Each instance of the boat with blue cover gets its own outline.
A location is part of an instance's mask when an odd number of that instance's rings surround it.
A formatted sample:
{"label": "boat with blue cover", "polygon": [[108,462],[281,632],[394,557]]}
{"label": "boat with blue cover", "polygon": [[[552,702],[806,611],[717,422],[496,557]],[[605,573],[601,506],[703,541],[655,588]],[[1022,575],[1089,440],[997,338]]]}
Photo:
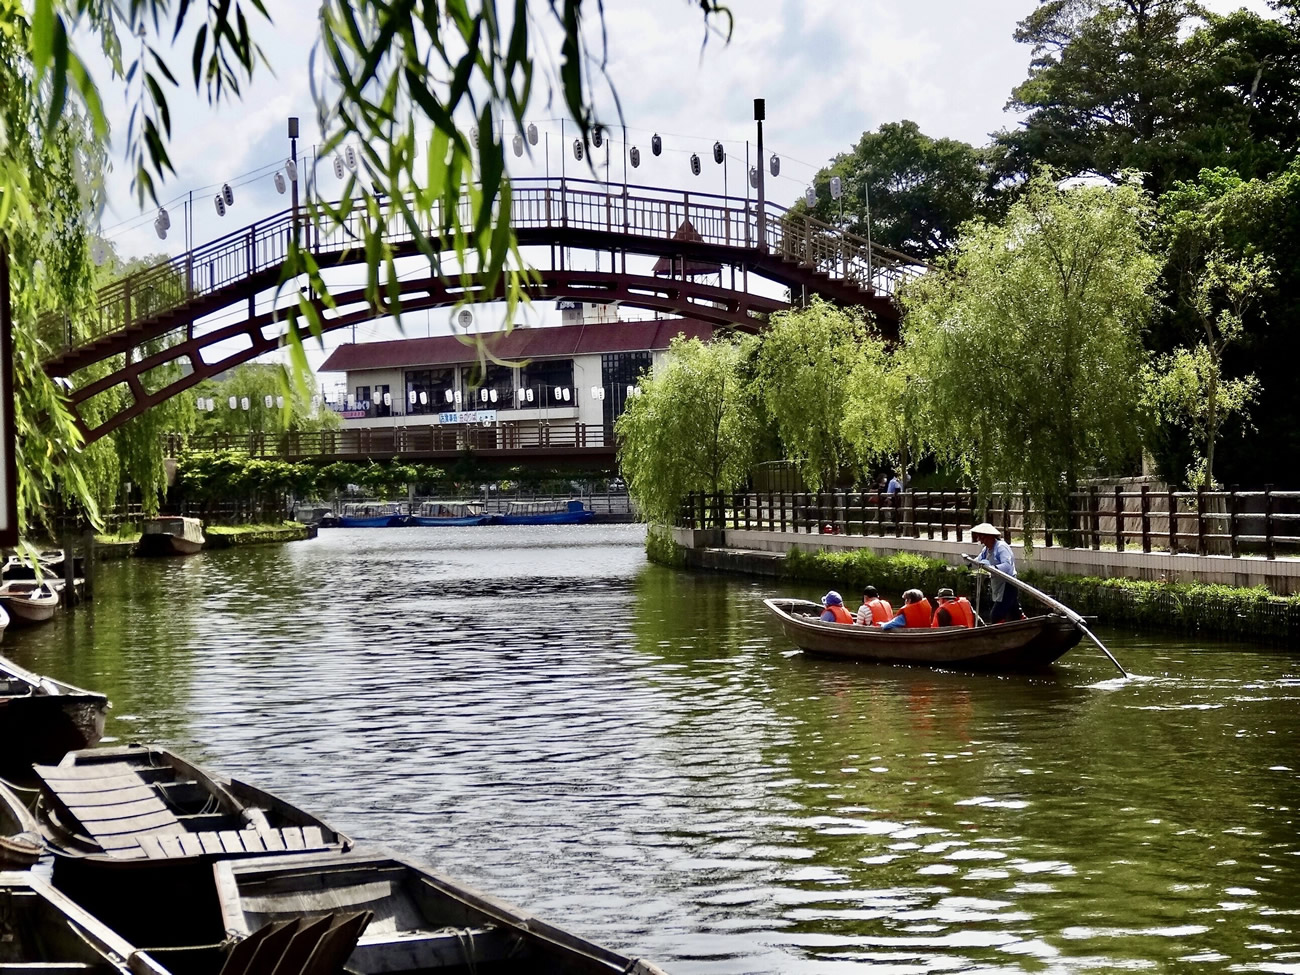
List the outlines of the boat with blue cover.
{"label": "boat with blue cover", "polygon": [[408,517],[402,505],[394,502],[347,503],[338,519],[338,526],[348,528],[399,527],[408,523]]}
{"label": "boat with blue cover", "polygon": [[456,526],[469,526],[487,524],[491,517],[484,513],[484,506],[482,502],[457,501],[427,501],[422,503],[410,518],[410,524],[421,527]]}
{"label": "boat with blue cover", "polygon": [[573,499],[529,501],[509,501],[505,512],[493,518],[493,524],[506,525],[579,524],[591,521],[594,516],[581,500]]}

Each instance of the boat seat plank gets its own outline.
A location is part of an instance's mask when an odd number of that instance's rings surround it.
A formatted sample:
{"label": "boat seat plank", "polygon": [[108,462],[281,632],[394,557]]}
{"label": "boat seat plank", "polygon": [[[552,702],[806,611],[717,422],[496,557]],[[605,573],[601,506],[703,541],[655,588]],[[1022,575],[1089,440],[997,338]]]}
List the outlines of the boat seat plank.
{"label": "boat seat plank", "polygon": [[177,832],[182,828],[171,811],[164,810],[160,812],[150,813],[112,820],[83,822],[83,826],[97,840],[102,841],[103,837],[143,833],[163,829],[172,832]]}
{"label": "boat seat plank", "polygon": [[321,828],[317,826],[304,826],[302,829],[302,836],[305,847],[312,849],[325,845],[324,837]]}
{"label": "boat seat plank", "polygon": [[244,846],[245,850],[250,853],[257,853],[266,852],[266,847],[260,830],[243,830],[239,834]]}
{"label": "boat seat plank", "polygon": [[213,832],[203,832],[195,834],[199,840],[205,854],[219,854],[225,852],[217,833]]}
{"label": "boat seat plank", "polygon": [[178,838],[183,852],[185,856],[202,856],[204,852],[203,846],[197,835],[189,833],[179,833]]}
{"label": "boat seat plank", "polygon": [[83,792],[72,794],[65,794],[65,798],[73,800],[78,807],[107,806],[127,803],[156,798],[156,793],[147,785],[142,783],[131,787],[91,792]]}
{"label": "boat seat plank", "polygon": [[174,821],[176,816],[164,807],[160,811],[156,797],[150,796],[145,798],[132,801],[115,803],[108,805],[84,805],[79,802],[69,804],[68,807],[87,828],[92,828],[92,824],[106,823],[143,816],[155,815],[161,812],[166,814]]}
{"label": "boat seat plank", "polygon": [[[164,857],[171,858],[179,858],[185,855],[178,836],[172,834],[170,835],[162,835],[155,838],[160,845]],[[143,847],[145,838],[141,837]],[[148,838],[155,839],[153,836]]]}
{"label": "boat seat plank", "polygon": [[283,836],[287,849],[301,851],[305,846],[301,829],[297,827],[287,827],[282,830]]}
{"label": "boat seat plank", "polygon": [[163,851],[159,837],[147,835],[142,835],[137,838],[137,846],[144,852],[144,856],[149,859],[165,859],[168,855]]}
{"label": "boat seat plank", "polygon": [[149,787],[136,773],[113,775],[89,777],[67,777],[50,774],[41,774],[41,779],[50,790],[62,795],[72,796],[87,793],[96,793],[142,786]]}
{"label": "boat seat plank", "polygon": [[262,842],[265,846],[268,852],[281,852],[286,851],[287,847],[281,830],[273,829],[269,830],[259,830],[259,836]]}
{"label": "boat seat plank", "polygon": [[218,833],[219,839],[225,852],[230,853],[242,853],[246,851],[240,836],[240,831],[230,830],[223,830]]}

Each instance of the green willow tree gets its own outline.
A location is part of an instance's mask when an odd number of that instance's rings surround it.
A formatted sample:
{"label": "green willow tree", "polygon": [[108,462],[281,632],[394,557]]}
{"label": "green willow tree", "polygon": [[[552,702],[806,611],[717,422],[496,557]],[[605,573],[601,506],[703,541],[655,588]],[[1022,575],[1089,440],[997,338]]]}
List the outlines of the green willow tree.
{"label": "green willow tree", "polygon": [[942,419],[930,416],[928,379],[916,347],[903,343],[890,347],[879,341],[869,341],[863,347],[863,358],[850,375],[841,429],[844,438],[850,445],[860,466],[884,464],[890,469],[911,473],[918,461],[942,435]]}
{"label": "green willow tree", "polygon": [[879,340],[862,310],[840,308],[815,298],[808,307],[775,314],[764,335],[757,363],[754,395],[761,400],[784,449],[786,458],[795,464],[810,490],[833,488],[852,454],[841,428],[848,397],[849,377],[863,361],[867,344]]}
{"label": "green willow tree", "polygon": [[1147,194],[1130,184],[1060,190],[1045,172],[1032,179],[1001,225],[971,225],[943,266],[906,289],[904,337],[925,365],[931,409],[948,436],[940,458],[964,466],[985,500],[997,482],[1022,485],[1053,528],[1069,529],[1069,496],[1086,472],[1119,470],[1131,463],[1138,447],[1143,353],[1140,338],[1153,310],[1160,263],[1147,249],[1152,213]]}
{"label": "green willow tree", "polygon": [[735,490],[747,480],[755,451],[757,423],[741,369],[744,356],[740,343],[718,338],[708,344],[678,336],[671,344],[665,359],[640,384],[642,395],[631,399],[615,426],[619,442],[618,460],[630,494],[651,523],[669,525],[674,524],[683,499],[691,492],[715,493]]}

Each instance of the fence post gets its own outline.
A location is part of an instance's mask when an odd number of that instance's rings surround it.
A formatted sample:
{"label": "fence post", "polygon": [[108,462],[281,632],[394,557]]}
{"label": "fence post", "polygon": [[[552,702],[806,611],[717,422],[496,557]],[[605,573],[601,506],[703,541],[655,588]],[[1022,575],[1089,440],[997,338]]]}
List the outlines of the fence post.
{"label": "fence post", "polygon": [[780,507],[780,530],[783,534],[787,529],[787,510],[786,495],[784,491],[779,491],[778,496]]}
{"label": "fence post", "polygon": [[774,529],[774,493],[769,490],[767,497],[768,502],[767,525],[767,530],[770,531]]}
{"label": "fence post", "polygon": [[1272,484],[1266,484],[1264,493],[1265,499],[1265,536],[1266,558],[1270,560],[1275,558],[1273,522],[1273,507]]}
{"label": "fence post", "polygon": [[1114,489],[1116,548],[1117,552],[1123,552],[1125,545],[1123,526],[1124,522],[1124,502],[1122,496],[1122,489],[1120,485],[1116,485]]}
{"label": "fence post", "polygon": [[1002,502],[1002,527],[1005,539],[1009,545],[1013,540],[1013,533],[1010,522],[1010,500],[1007,493],[1003,493],[1001,498]]}
{"label": "fence post", "polygon": [[1030,515],[1030,504],[1027,492],[1022,492],[1021,499],[1022,535],[1022,543],[1032,546],[1033,540],[1033,530]]}
{"label": "fence post", "polygon": [[883,514],[884,506],[884,501],[885,495],[877,492],[877,509],[876,513],[877,531],[878,536],[883,537],[885,533],[884,528]]}
{"label": "fence post", "polygon": [[1205,522],[1205,490],[1203,482],[1197,489],[1197,555],[1202,556],[1206,555]]}
{"label": "fence post", "polygon": [[1140,503],[1141,519],[1142,551],[1149,554],[1151,550],[1150,527],[1150,498],[1149,486],[1143,485],[1141,489],[1141,498]]}
{"label": "fence post", "polygon": [[1239,485],[1231,485],[1228,501],[1229,515],[1228,533],[1229,537],[1229,549],[1230,557],[1236,558],[1240,556],[1238,537],[1239,526],[1238,521],[1239,497],[1238,498]]}
{"label": "fence post", "polygon": [[1097,552],[1100,548],[1100,516],[1098,487],[1090,484],[1088,497],[1091,520],[1091,529],[1092,549]]}
{"label": "fence post", "polygon": [[1178,554],[1178,518],[1176,493],[1172,487],[1168,489],[1168,499],[1169,521],[1168,526],[1170,554]]}

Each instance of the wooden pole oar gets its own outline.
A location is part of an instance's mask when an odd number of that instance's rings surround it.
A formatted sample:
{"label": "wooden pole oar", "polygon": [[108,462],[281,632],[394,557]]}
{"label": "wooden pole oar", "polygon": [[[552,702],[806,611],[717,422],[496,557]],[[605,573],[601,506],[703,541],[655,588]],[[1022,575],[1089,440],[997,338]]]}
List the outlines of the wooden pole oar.
{"label": "wooden pole oar", "polygon": [[973,556],[963,555],[964,559],[974,567],[985,570],[1033,596],[1071,621],[1112,661],[1126,679],[1129,675],[1118,661],[1097,637],[1090,631],[1082,617],[1069,607],[1013,576],[989,564],[977,561]]}

